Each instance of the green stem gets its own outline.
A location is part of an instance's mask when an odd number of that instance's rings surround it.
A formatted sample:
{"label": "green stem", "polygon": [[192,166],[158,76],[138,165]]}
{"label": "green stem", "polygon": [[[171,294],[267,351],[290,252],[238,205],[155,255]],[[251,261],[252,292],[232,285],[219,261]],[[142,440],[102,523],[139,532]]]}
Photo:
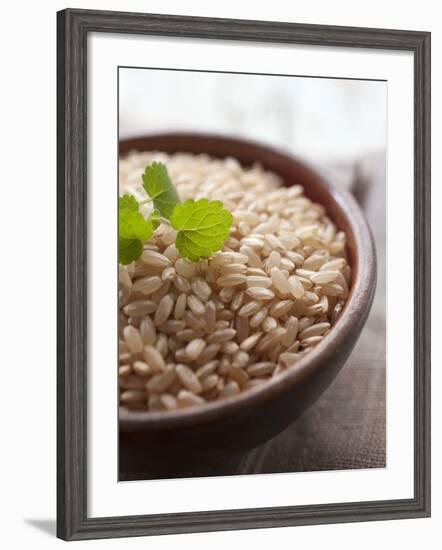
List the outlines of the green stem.
{"label": "green stem", "polygon": [[152,198],[148,198],[144,200],[140,202],[139,201],[139,206],[144,206],[142,205],[150,203],[154,200]]}

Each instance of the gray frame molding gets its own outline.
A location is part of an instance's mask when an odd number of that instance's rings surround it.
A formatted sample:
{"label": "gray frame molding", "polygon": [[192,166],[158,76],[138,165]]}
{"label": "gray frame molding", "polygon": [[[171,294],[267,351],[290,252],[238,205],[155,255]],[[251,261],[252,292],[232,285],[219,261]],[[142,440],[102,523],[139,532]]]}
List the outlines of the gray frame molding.
{"label": "gray frame molding", "polygon": [[[66,540],[73,540],[272,527],[422,517],[430,516],[430,124],[430,33],[409,31],[192,17],[69,9],[57,13],[57,242],[57,317],[57,536]],[[87,412],[86,408],[87,348],[87,38],[88,32],[100,32],[233,40],[407,50],[414,53],[414,147],[415,283],[414,330],[415,400],[414,499],[218,511],[97,518],[87,518]]]}

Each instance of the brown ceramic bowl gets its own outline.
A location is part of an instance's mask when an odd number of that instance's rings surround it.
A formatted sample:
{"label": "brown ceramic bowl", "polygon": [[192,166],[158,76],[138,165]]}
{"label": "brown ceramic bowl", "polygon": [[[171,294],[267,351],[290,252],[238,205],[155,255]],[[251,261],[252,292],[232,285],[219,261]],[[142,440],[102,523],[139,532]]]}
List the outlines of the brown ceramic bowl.
{"label": "brown ceramic bowl", "polygon": [[258,161],[267,169],[279,174],[288,186],[301,183],[308,198],[325,206],[329,216],[347,236],[347,250],[353,278],[350,296],[338,321],[326,338],[292,368],[253,391],[195,408],[170,412],[130,412],[121,408],[119,415],[120,443],[124,445],[141,443],[150,460],[157,459],[161,463],[168,457],[183,457],[189,449],[194,457],[215,453],[227,453],[252,448],[265,442],[286,428],[320,397],[345,363],[358,339],[371,307],[376,283],[376,262],[374,246],[370,231],[359,207],[351,195],[327,182],[313,169],[295,157],[260,144],[221,136],[173,133],[143,137],[120,141],[119,152],[122,157],[131,150],[150,151],[205,153],[215,157],[235,157],[244,167]]}

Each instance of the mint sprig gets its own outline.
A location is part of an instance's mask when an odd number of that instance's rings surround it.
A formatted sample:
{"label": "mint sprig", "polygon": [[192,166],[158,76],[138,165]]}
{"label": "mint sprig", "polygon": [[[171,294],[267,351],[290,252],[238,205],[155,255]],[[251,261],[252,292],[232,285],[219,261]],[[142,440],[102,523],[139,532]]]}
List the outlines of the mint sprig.
{"label": "mint sprig", "polygon": [[159,211],[160,210],[155,209],[151,214],[149,218],[152,223],[153,227],[154,230],[158,228],[161,222],[161,215]]}
{"label": "mint sprig", "polygon": [[[228,239],[233,219],[233,215],[224,208],[222,201],[210,201],[206,198],[195,201],[191,199],[181,203],[178,193],[169,177],[166,166],[156,162],[147,167],[142,177],[144,189],[150,198],[140,204],[135,197],[127,194],[119,198],[119,263],[128,264],[138,259],[143,251],[143,242],[150,239],[161,221],[171,224],[173,228],[177,230],[176,247],[182,256],[196,262],[202,258],[208,258],[215,252],[221,249],[224,243]],[[140,210],[140,205],[152,200],[154,209],[149,218],[145,219]]]}
{"label": "mint sprig", "polygon": [[177,191],[170,179],[165,165],[161,163],[155,162],[146,167],[143,176],[143,186],[146,192],[153,200],[154,207],[160,212],[160,215],[167,219],[170,219],[175,207],[180,201]]}
{"label": "mint sprig", "polygon": [[155,228],[160,224],[154,211],[150,219],[145,219],[139,210],[139,204],[134,196],[126,194],[119,198],[119,262],[123,264],[128,264],[137,259],[141,256],[143,249],[143,242],[151,238]]}
{"label": "mint sprig", "polygon": [[223,208],[223,203],[220,201],[210,201],[206,199],[201,199],[197,201],[190,199],[185,202],[177,205],[174,209],[171,220],[172,227],[178,231],[176,242],[176,246],[182,256],[196,262],[201,258],[208,258],[215,252],[221,249],[225,241],[228,239],[233,218],[232,214]]}

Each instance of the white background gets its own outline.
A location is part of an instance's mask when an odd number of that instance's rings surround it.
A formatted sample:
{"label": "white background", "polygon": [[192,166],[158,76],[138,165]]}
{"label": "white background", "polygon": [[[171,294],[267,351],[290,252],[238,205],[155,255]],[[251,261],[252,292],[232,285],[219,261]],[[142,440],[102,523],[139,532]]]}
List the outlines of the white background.
{"label": "white background", "polygon": [[[308,78],[288,76],[270,76],[122,68],[119,72],[119,129],[121,137],[169,131],[215,132],[255,140],[288,150],[313,162],[342,162],[348,164],[368,153],[384,151],[386,144],[387,110],[387,82],[341,79]],[[143,65],[160,66],[160,61],[143,55]],[[209,52],[204,48],[209,67],[214,68]],[[298,74],[292,62],[285,68],[293,74]],[[358,67],[367,79],[364,62]],[[313,65],[306,63],[306,70],[316,71]],[[273,62],[269,68],[270,73],[277,73]],[[189,68],[189,57],[185,62]]]}
{"label": "white background", "polygon": [[[2,190],[8,192],[2,201],[3,271],[3,342],[2,441],[2,543],[7,548],[50,548],[64,544],[46,534],[55,515],[55,111],[55,10],[66,7],[63,2],[41,3],[23,2],[3,8],[1,114],[3,145]],[[433,94],[433,151],[442,148],[441,104],[442,90],[442,25],[436,2],[387,2],[375,0],[365,5],[352,2],[319,0],[315,2],[294,4],[278,0],[258,6],[255,1],[211,3],[188,0],[185,6],[178,1],[166,0],[146,2],[107,0],[90,5],[74,2],[70,6],[170,13],[380,27],[432,30]],[[207,534],[70,544],[77,546],[116,548],[169,548],[218,549],[227,545],[264,547],[270,545],[319,547],[326,544],[331,547],[369,549],[376,545],[381,548],[400,545],[404,549],[420,546],[432,549],[440,546],[442,511],[440,467],[433,470],[433,519]],[[436,466],[442,462],[441,349],[441,339],[435,336],[433,344],[433,461]],[[440,155],[433,154],[433,213],[440,212],[442,167]],[[434,278],[440,280],[441,256],[441,217],[434,215]],[[439,284],[433,291],[435,318],[441,305],[441,292]],[[434,320],[434,335],[440,333],[440,324]]]}

